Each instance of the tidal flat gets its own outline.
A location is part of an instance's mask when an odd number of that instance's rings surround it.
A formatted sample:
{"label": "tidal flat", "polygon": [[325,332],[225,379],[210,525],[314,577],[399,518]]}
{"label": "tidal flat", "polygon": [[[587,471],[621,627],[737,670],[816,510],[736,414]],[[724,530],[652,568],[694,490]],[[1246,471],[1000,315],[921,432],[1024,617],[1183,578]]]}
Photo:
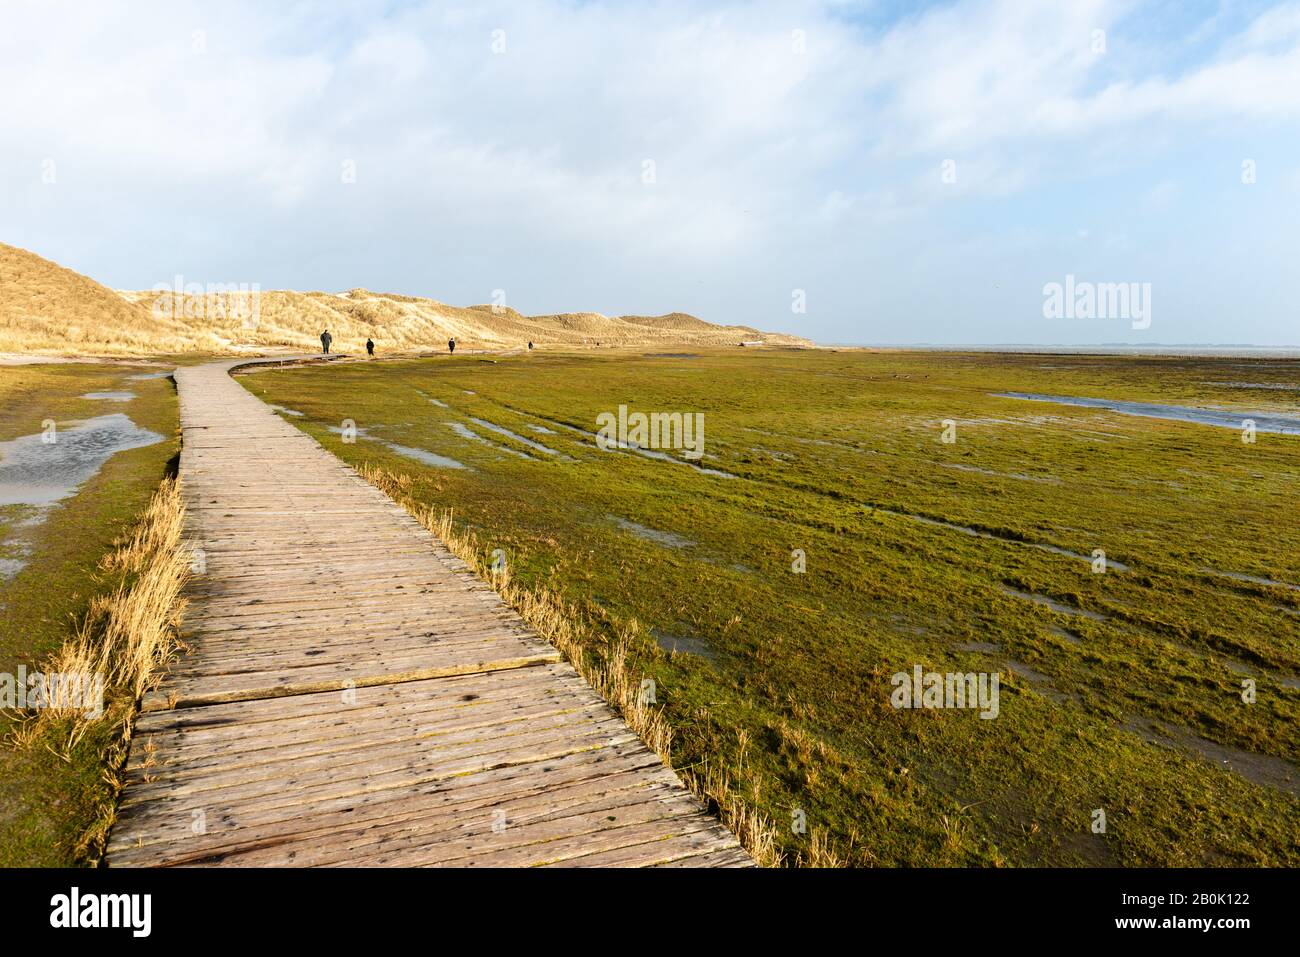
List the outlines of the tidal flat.
{"label": "tidal flat", "polygon": [[[1300,437],[1164,418],[1002,396],[999,392],[1210,409],[1240,420],[1300,417],[1299,360],[832,350],[730,351],[681,354],[529,354],[486,360],[465,356],[285,368],[240,378],[255,395],[303,413],[290,420],[346,461],[409,476],[412,499],[453,513],[488,552],[503,549],[514,578],[572,601],[597,634],[634,633],[630,667],[650,680],[674,733],[673,765],[724,770],[736,794],[768,818],[792,858],[820,833],[847,865],[1293,865],[1300,862],[1300,522],[1296,517]],[[625,405],[632,411],[703,414],[708,427],[701,468],[662,448],[675,462],[596,444],[597,417]],[[992,721],[972,709],[899,709],[891,703],[891,675],[922,672],[999,674],[1000,705]],[[360,429],[352,444],[336,433],[348,418]]]}

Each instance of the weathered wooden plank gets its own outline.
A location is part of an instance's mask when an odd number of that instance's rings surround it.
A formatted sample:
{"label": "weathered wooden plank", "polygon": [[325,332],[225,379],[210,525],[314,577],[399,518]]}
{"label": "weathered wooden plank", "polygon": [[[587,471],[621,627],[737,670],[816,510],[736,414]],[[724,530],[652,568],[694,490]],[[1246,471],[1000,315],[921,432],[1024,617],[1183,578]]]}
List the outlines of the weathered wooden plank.
{"label": "weathered wooden plank", "polygon": [[204,566],[188,588],[183,653],[158,689],[145,697],[124,771],[126,783],[107,857],[113,866],[261,865],[272,866],[533,866],[742,866],[752,863],[738,844],[556,652],[410,515],[234,382],[226,372],[237,363],[215,363],[177,371],[184,442],[181,460],[187,543],[203,552]]}
{"label": "weathered wooden plank", "polygon": [[291,830],[295,821],[308,822],[312,816],[339,813],[365,815],[370,808],[382,815],[389,805],[400,806],[404,811],[463,801],[491,805],[508,795],[535,793],[562,786],[566,781],[593,779],[631,769],[650,780],[675,777],[634,738],[604,747],[565,751],[538,760],[498,763],[471,773],[425,775],[414,784],[395,775],[385,783],[359,790],[332,783],[332,791],[312,790],[308,799],[294,802],[295,815],[281,814],[284,803],[270,800],[255,804],[221,790],[207,792],[204,804],[183,800],[138,801],[122,808],[123,819],[129,820],[138,843],[173,839],[181,825],[189,833],[189,809],[199,807],[207,808],[214,829],[277,827]]}
{"label": "weathered wooden plank", "polygon": [[435,783],[413,793],[408,789],[322,801],[299,808],[293,816],[273,815],[260,820],[241,808],[205,815],[203,833],[195,834],[192,815],[176,814],[153,832],[159,839],[124,849],[117,862],[148,863],[152,858],[178,864],[220,853],[244,853],[292,843],[303,846],[319,846],[322,856],[329,854],[337,858],[336,835],[345,830],[355,833],[414,820],[436,808],[462,817],[490,814],[510,795],[546,794],[577,786],[597,788],[621,774],[640,782],[666,769],[648,766],[643,753],[622,760],[622,765],[604,776],[577,762],[554,763],[548,776],[531,781],[513,781],[504,775],[520,774],[520,768],[500,768],[476,776]]}

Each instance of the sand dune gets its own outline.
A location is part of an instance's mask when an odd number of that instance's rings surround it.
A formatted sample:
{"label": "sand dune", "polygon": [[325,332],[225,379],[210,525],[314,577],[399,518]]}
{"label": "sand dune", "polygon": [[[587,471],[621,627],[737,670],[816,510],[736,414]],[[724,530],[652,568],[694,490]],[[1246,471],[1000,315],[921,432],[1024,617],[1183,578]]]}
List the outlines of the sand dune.
{"label": "sand dune", "polygon": [[153,315],[147,308],[82,275],[22,249],[0,243],[0,352],[53,354],[118,355],[217,349],[222,345],[209,332]]}
{"label": "sand dune", "polygon": [[788,335],[763,333],[748,326],[717,326],[686,314],[610,317],[588,311],[528,317],[511,308],[480,305],[461,307],[413,296],[356,289],[342,293],[219,289],[180,295],[150,291],[116,291],[20,248],[0,244],[0,352],[51,354],[133,355],[190,352],[239,353],[274,347],[315,350],[321,329],[330,329],[336,352],[360,351],[369,336],[386,352],[443,349],[452,336],[466,348],[513,348],[532,341],[540,347],[685,344],[728,345],[759,339],[778,345],[809,345],[808,341]]}

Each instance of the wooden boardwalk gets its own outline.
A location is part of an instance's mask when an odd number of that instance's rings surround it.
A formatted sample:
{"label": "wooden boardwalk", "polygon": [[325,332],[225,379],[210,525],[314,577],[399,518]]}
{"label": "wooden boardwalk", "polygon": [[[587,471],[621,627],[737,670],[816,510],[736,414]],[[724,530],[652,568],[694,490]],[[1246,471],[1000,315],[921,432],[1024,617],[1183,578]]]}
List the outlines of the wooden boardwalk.
{"label": "wooden boardwalk", "polygon": [[406,512],[231,379],[233,361],[178,370],[183,442],[180,471],[187,508],[187,537],[207,566],[190,584],[182,637],[190,648],[142,705],[126,768],[126,783],[107,855],[111,866],[409,866],[750,866],[750,857],[613,711],[484,583]]}

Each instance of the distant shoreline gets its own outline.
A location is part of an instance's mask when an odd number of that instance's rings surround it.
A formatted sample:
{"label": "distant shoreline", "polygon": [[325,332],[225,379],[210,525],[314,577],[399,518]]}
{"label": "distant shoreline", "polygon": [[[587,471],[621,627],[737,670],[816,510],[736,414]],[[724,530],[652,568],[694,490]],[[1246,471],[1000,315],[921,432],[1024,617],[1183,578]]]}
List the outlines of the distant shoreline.
{"label": "distant shoreline", "polygon": [[1300,358],[1300,346],[1212,345],[1177,344],[1126,345],[1118,344],[1091,345],[981,344],[895,344],[873,343],[819,343],[823,348],[870,349],[897,351],[1016,353],[1029,354],[1184,356],[1234,358]]}

